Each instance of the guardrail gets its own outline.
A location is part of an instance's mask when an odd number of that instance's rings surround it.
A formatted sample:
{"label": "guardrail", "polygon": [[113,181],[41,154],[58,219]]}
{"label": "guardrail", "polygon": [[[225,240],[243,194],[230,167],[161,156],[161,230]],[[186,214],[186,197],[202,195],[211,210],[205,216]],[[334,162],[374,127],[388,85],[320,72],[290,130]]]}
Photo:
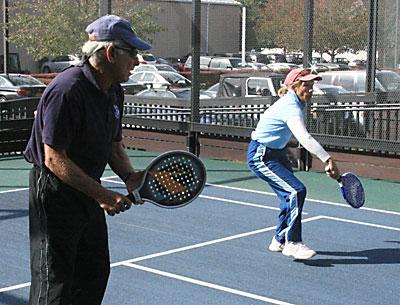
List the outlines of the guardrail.
{"label": "guardrail", "polygon": [[[394,157],[400,156],[400,91],[391,93],[314,96],[311,103],[307,104],[305,118],[308,129],[315,138],[326,148],[347,152],[371,154]],[[248,141],[251,132],[259,120],[262,114],[278,97],[230,98],[221,98],[201,100],[199,109],[200,117],[199,122],[190,123],[190,100],[180,99],[146,98],[126,95],[123,122],[125,128],[152,131],[175,133],[184,135],[189,132],[195,132],[201,137]],[[0,103],[0,155],[20,152],[25,147],[33,121],[33,114],[38,102],[38,98],[31,98]]]}
{"label": "guardrail", "polygon": [[24,99],[12,100],[0,103],[0,156],[8,156],[18,154],[20,154],[26,146],[28,140],[30,136],[33,122],[34,115],[33,114],[37,106],[39,98],[22,98]]}
{"label": "guardrail", "polygon": [[[315,96],[311,103],[307,104],[305,117],[308,130],[324,146],[338,150],[386,155],[400,155],[400,92],[391,93],[334,95]],[[251,130],[255,127],[261,115],[277,98],[273,97],[251,98],[239,98],[219,98],[200,101],[200,121],[191,125],[191,131],[200,133],[202,137],[236,137],[249,138]],[[190,112],[190,101],[182,99],[141,98],[134,96],[126,96],[125,110],[123,122],[129,128],[147,128],[151,130],[161,130],[185,133],[189,132]]]}

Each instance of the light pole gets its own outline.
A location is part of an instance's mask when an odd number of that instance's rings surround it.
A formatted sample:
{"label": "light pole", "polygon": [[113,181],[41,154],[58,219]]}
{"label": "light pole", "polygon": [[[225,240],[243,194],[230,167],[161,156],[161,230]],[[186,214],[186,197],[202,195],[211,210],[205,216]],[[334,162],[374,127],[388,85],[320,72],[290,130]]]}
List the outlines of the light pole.
{"label": "light pole", "polygon": [[242,63],[244,67],[245,61],[246,43],[246,8],[247,7],[243,6],[242,11],[242,37],[241,41],[242,57]]}

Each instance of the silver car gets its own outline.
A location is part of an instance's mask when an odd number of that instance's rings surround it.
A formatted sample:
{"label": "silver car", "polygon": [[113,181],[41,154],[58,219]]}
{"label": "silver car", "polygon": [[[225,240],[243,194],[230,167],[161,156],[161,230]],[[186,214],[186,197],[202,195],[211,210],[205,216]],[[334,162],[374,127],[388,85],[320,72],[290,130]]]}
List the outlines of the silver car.
{"label": "silver car", "polygon": [[80,62],[80,58],[76,55],[61,55],[63,56],[58,56],[54,58],[43,63],[41,67],[41,72],[43,73],[47,73],[60,72],[71,66],[73,66],[79,63]]}
{"label": "silver car", "polygon": [[35,78],[29,75],[21,74],[9,73],[7,74],[0,74],[0,102],[4,102],[8,100],[24,98],[31,97],[40,97],[47,86],[42,82]]}

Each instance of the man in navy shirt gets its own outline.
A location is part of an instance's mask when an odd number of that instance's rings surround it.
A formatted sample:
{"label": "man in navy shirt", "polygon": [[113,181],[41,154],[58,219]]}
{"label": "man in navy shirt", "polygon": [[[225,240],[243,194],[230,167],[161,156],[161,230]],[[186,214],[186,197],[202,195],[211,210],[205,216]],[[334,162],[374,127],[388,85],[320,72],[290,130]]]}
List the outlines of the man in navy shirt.
{"label": "man in navy shirt", "polygon": [[117,16],[107,15],[96,20],[85,29],[90,38],[82,48],[85,55],[81,63],[59,74],[48,86],[39,103],[31,137],[24,153],[25,158],[34,165],[30,175],[29,217],[30,223],[31,275],[30,305],[66,304],[89,305],[101,304],[106,287],[110,270],[107,227],[104,210],[111,216],[129,209],[132,202],[121,194],[104,188],[99,181],[107,164],[125,183],[128,191],[136,189],[142,177],[142,172],[135,172],[125,151],[122,142],[122,130],[121,121],[124,95],[120,83],[128,80],[131,71],[137,63],[137,50],[146,50],[152,47],[136,36],[129,22]]}

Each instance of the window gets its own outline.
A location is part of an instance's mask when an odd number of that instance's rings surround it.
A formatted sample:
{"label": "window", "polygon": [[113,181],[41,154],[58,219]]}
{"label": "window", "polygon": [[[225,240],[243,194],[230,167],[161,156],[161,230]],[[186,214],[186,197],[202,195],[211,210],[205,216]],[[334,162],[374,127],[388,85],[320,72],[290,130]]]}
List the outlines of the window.
{"label": "window", "polygon": [[222,89],[224,93],[223,96],[233,97],[237,96],[241,96],[241,86],[240,81],[242,81],[238,78],[226,78],[223,84],[223,89]]}
{"label": "window", "polygon": [[267,78],[251,78],[247,80],[247,95],[263,95],[263,93],[267,93],[268,92],[264,89],[267,89],[269,93],[268,95],[271,95],[271,93],[269,89],[269,85],[268,80]]}
{"label": "window", "polygon": [[144,73],[137,73],[132,75],[131,74],[130,79],[131,81],[136,83],[142,80],[142,79],[144,75]]}
{"label": "window", "polygon": [[351,92],[357,92],[364,91],[365,89],[365,81],[363,82],[359,82],[361,81],[359,78],[358,83],[358,88],[356,88],[355,82],[355,78],[354,76],[349,74],[350,75],[340,75],[337,79],[332,85],[341,86],[345,89]]}
{"label": "window", "polygon": [[2,77],[0,77],[0,86],[3,87],[10,86],[10,84],[8,80]]}

